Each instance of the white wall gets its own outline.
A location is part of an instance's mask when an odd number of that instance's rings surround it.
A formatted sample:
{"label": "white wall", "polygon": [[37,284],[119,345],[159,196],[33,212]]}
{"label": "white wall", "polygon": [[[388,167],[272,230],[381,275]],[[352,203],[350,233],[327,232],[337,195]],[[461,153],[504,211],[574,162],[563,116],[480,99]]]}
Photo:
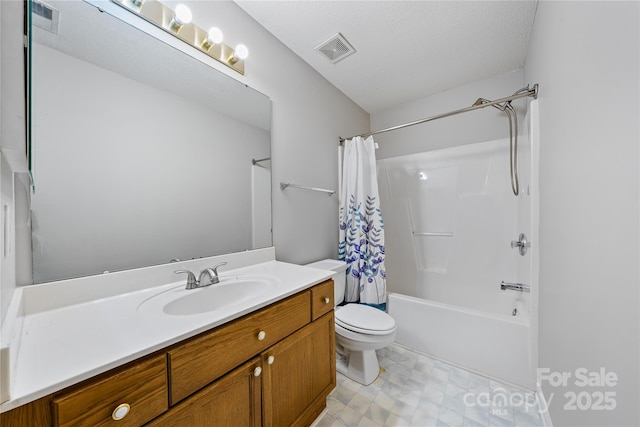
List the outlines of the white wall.
{"label": "white wall", "polygon": [[[508,121],[505,114],[494,108],[489,107],[476,111],[446,118],[374,136],[380,147],[375,154],[378,159],[478,142],[500,139],[508,137]],[[510,95],[525,85],[522,68],[514,71],[441,92],[437,94],[372,114],[371,119],[371,129],[378,130],[394,126],[470,106],[480,97],[494,99]],[[524,101],[514,101],[514,106],[521,107]],[[523,119],[523,110],[518,109],[519,121]]]}
{"label": "white wall", "polygon": [[[552,394],[551,416],[555,426],[635,425],[639,424],[639,266],[639,89],[639,24],[640,4],[636,2],[554,2],[540,1],[538,8],[525,67],[525,79],[540,83],[540,235],[539,366],[554,372],[571,374],[566,387],[553,387],[548,380],[542,382],[547,399]],[[615,410],[568,410],[563,407],[569,402],[566,393],[586,393],[583,403],[596,392],[615,392]],[[580,387],[575,384],[577,367],[597,372],[601,368],[618,376],[615,387]]]}

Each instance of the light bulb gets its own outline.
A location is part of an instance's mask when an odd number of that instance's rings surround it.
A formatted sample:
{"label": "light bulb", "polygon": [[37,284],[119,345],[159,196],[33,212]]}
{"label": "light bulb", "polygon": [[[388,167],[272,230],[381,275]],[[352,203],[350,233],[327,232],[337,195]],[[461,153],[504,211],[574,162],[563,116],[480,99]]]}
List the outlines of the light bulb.
{"label": "light bulb", "polygon": [[190,10],[185,4],[180,4],[176,7],[174,15],[169,24],[170,29],[175,32],[178,33],[184,24],[190,23],[192,19],[192,14]]}
{"label": "light bulb", "polygon": [[210,43],[214,44],[218,44],[222,42],[223,38],[223,34],[221,30],[219,28],[215,27],[211,27],[208,32],[207,39]]}
{"label": "light bulb", "polygon": [[223,35],[220,29],[216,27],[211,27],[208,32],[206,38],[202,41],[201,46],[204,50],[210,50],[213,45],[221,43],[223,39]]}
{"label": "light bulb", "polygon": [[243,60],[247,58],[248,56],[248,49],[245,45],[241,44],[238,44],[233,52],[229,57],[227,60],[229,64],[233,65],[242,59]]}
{"label": "light bulb", "polygon": [[241,59],[243,60],[247,58],[249,53],[247,48],[244,44],[240,44],[238,45],[237,45],[234,51],[233,56],[236,61]]}
{"label": "light bulb", "polygon": [[192,14],[190,10],[187,6],[183,4],[180,4],[176,7],[174,19],[176,20],[179,25],[182,25],[190,23],[192,19]]}

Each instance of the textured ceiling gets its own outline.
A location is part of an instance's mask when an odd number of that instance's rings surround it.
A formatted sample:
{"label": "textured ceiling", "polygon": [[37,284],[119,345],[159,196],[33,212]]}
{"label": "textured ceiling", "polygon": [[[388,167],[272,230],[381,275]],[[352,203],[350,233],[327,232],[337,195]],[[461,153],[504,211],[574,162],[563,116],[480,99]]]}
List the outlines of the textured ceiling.
{"label": "textured ceiling", "polygon": [[[538,1],[258,1],[235,0],[238,5],[334,85],[368,112],[372,113],[474,81],[516,69],[523,66]],[[338,32],[342,33],[357,52],[334,65],[313,48]]]}

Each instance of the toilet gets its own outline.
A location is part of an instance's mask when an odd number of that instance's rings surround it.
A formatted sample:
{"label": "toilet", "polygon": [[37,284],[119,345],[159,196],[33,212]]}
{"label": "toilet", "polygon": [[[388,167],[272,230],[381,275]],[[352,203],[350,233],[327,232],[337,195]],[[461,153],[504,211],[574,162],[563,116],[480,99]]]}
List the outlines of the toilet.
{"label": "toilet", "polygon": [[307,264],[307,266],[336,272],[332,277],[334,281],[335,308],[336,348],[337,371],[357,382],[366,385],[371,384],[379,374],[379,364],[375,350],[385,347],[394,341],[396,334],[396,322],[390,315],[376,308],[362,304],[350,303],[340,306],[344,299],[346,283],[346,271],[347,265],[342,261],[329,259]]}

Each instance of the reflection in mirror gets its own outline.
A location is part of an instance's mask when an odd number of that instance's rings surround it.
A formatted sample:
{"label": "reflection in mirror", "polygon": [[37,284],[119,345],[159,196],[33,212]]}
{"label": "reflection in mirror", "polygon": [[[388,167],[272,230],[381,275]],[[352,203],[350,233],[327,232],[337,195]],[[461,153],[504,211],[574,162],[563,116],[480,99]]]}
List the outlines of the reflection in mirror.
{"label": "reflection in mirror", "polygon": [[270,101],[266,96],[84,2],[50,1],[46,4],[59,11],[58,33],[32,26],[32,160],[35,191],[32,197],[32,231],[34,278],[36,283],[166,263],[177,257],[182,260],[271,246],[270,160],[252,164],[252,159],[270,158]]}

